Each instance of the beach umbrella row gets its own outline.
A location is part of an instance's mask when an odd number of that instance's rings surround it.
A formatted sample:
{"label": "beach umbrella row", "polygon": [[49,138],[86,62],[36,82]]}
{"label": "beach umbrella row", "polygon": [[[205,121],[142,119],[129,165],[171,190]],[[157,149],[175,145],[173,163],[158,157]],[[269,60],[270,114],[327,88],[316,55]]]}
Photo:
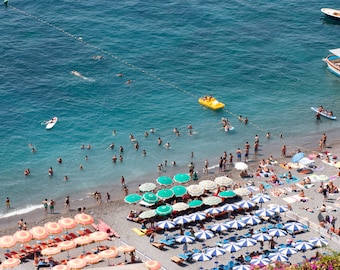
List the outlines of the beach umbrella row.
{"label": "beach umbrella row", "polygon": [[220,186],[226,186],[226,187],[231,185],[233,184],[233,180],[230,178],[226,176],[218,176],[220,177],[216,177],[214,180],[214,182]]}

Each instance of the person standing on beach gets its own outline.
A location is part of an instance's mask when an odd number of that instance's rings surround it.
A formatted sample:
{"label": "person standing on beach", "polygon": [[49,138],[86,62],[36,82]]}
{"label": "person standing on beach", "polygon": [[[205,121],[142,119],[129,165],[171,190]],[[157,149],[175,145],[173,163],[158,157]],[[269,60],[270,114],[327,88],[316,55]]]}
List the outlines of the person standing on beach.
{"label": "person standing on beach", "polygon": [[20,219],[18,222],[18,229],[21,230],[23,229],[23,225],[24,225],[23,219]]}
{"label": "person standing on beach", "polygon": [[107,192],[106,196],[107,195],[106,197],[108,198],[106,200],[108,204],[110,201],[110,197],[111,197],[109,193]]}
{"label": "person standing on beach", "polygon": [[42,202],[44,208],[45,214],[47,212],[48,208],[48,200],[46,199],[43,201]]}
{"label": "person standing on beach", "polygon": [[237,161],[241,161],[242,152],[239,147],[236,151],[237,159]]}
{"label": "person standing on beach", "polygon": [[207,159],[205,159],[204,171],[207,175],[208,173],[208,169],[209,163]]}
{"label": "person standing on beach", "polygon": [[65,199],[65,210],[68,210],[69,212],[70,208],[70,199],[68,195]]}
{"label": "person standing on beach", "polygon": [[52,198],[49,203],[50,211],[51,214],[54,214],[55,202]]}
{"label": "person standing on beach", "polygon": [[122,187],[123,187],[127,186],[125,184],[125,179],[123,175],[121,178],[121,183]]}
{"label": "person standing on beach", "polygon": [[323,144],[323,148],[326,148],[326,144],[327,136],[324,132],[322,138]]}
{"label": "person standing on beach", "polygon": [[286,145],[283,145],[281,148],[281,155],[282,157],[286,157]]}
{"label": "person standing on beach", "polygon": [[9,209],[10,209],[10,200],[8,196],[6,199],[6,208]]}

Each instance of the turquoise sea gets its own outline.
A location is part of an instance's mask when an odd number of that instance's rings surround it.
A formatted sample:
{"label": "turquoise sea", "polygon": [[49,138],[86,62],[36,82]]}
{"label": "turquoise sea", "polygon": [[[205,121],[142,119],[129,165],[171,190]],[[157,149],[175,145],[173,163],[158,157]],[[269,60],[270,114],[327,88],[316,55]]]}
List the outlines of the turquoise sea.
{"label": "turquoise sea", "polygon": [[[333,7],[332,2],[308,1],[202,1],[198,0],[184,1],[129,0],[125,1],[75,1],[12,1],[8,8],[1,6],[0,115],[0,200],[4,202],[0,208],[1,217],[29,211],[39,206],[44,198],[62,198],[66,195],[81,196],[106,186],[112,189],[124,174],[127,183],[134,181],[153,181],[158,175],[158,164],[168,160],[168,168],[164,174],[174,175],[171,163],[174,159],[186,172],[191,152],[195,153],[194,162],[203,162],[207,157],[212,165],[225,150],[233,153],[247,141],[252,142],[256,133],[263,139],[268,131],[272,134],[272,141],[279,141],[279,133],[289,138],[339,129],[339,121],[316,121],[310,107],[321,105],[332,110],[340,118],[340,79],[329,72],[322,60],[331,49],[340,47],[340,24],[325,18],[319,9],[323,7]],[[224,111],[212,111],[199,105],[197,99],[209,93],[227,104]],[[220,129],[220,117],[228,117],[236,128],[227,133]],[[52,130],[46,130],[42,122],[56,116],[60,119]],[[113,164],[111,157],[119,154],[119,145],[124,147],[124,161]],[[136,152],[129,138],[133,133],[141,148]],[[171,144],[171,150],[157,145],[157,137]],[[250,122],[247,126],[237,121],[237,115],[247,116]],[[8,213],[5,208],[6,196],[12,200],[12,210]],[[187,134],[187,124],[193,124],[194,136]],[[145,138],[143,133],[153,127],[157,131]],[[72,75],[71,70],[79,71],[86,79]],[[175,137],[173,127],[179,128],[181,136]],[[80,149],[81,144],[93,146],[91,150]],[[48,169],[52,166],[54,170],[53,178],[48,176]],[[25,177],[23,172],[28,167],[32,173]],[[93,60],[93,55],[102,55],[103,59]],[[107,148],[113,141],[116,147],[112,150]],[[31,152],[30,144],[37,148],[35,153]],[[63,161],[62,165],[57,163],[59,156]],[[69,178],[68,182],[63,181],[66,174]],[[144,148],[147,156],[141,155]],[[79,171],[80,163],[85,167]]]}

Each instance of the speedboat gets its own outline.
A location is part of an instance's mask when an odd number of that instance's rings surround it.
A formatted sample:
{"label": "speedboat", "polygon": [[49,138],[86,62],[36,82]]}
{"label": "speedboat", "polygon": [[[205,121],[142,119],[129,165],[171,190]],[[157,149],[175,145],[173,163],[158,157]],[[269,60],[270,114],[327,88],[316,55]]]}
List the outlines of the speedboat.
{"label": "speedboat", "polygon": [[333,49],[329,51],[333,54],[331,54],[324,58],[323,57],[323,61],[327,64],[329,70],[333,73],[338,76],[340,76],[340,48],[336,48],[338,49]]}
{"label": "speedboat", "polygon": [[205,106],[213,110],[223,109],[225,106],[225,104],[221,102],[220,102],[215,98],[211,96],[205,96],[200,98],[199,97],[198,101],[201,105]]}
{"label": "speedboat", "polygon": [[333,9],[329,8],[322,8],[321,11],[323,13],[328,17],[336,20],[340,20],[340,10]]}

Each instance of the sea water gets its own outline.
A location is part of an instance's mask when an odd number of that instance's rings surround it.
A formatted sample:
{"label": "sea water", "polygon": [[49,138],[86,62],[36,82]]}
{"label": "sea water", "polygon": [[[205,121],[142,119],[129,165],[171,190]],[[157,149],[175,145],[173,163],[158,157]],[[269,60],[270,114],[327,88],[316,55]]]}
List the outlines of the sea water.
{"label": "sea water", "polygon": [[[322,105],[340,116],[340,79],[329,72],[322,61],[329,49],[338,48],[340,24],[324,18],[319,1],[300,2],[296,1],[146,1],[70,1],[66,0],[37,2],[29,1],[10,1],[10,7],[1,7],[0,116],[1,149],[0,154],[0,199],[4,202],[0,208],[2,218],[36,209],[44,198],[61,198],[67,195],[83,196],[105,186],[110,187],[118,184],[122,175],[129,181],[154,181],[159,174],[158,164],[169,161],[165,173],[173,177],[172,160],[186,173],[188,161],[203,162],[206,157],[213,166],[224,151],[233,153],[247,141],[252,144],[257,133],[262,144],[267,131],[271,133],[273,141],[279,141],[279,133],[288,139],[314,133],[322,133],[339,128],[338,121],[322,120],[317,122],[310,107]],[[198,97],[210,94],[226,104],[225,110],[213,111],[198,104]],[[223,116],[228,118],[236,129],[226,133],[219,122]],[[42,123],[56,115],[59,120],[53,129],[47,131]],[[119,155],[119,145],[124,147],[123,162],[112,163],[112,155]],[[158,137],[172,145],[170,149],[157,145]],[[141,147],[136,151],[129,137],[132,133]],[[249,118],[249,125],[238,122],[238,115]],[[12,209],[7,211],[5,205],[6,196],[11,199]],[[71,74],[72,69],[80,72],[85,77],[78,77]],[[152,128],[156,131],[145,138],[144,133]],[[188,124],[193,125],[193,135],[188,135]],[[27,167],[32,172],[28,177],[22,173]],[[177,137],[172,131],[176,127],[182,135]],[[92,146],[90,150],[79,148],[83,144]],[[50,167],[55,171],[52,177],[47,174]],[[102,55],[102,59],[92,59],[93,55]],[[113,141],[115,145],[113,150],[107,148]],[[58,164],[57,158],[62,158],[62,164]],[[66,174],[69,180],[63,181]],[[145,148],[146,156],[141,154]]]}

